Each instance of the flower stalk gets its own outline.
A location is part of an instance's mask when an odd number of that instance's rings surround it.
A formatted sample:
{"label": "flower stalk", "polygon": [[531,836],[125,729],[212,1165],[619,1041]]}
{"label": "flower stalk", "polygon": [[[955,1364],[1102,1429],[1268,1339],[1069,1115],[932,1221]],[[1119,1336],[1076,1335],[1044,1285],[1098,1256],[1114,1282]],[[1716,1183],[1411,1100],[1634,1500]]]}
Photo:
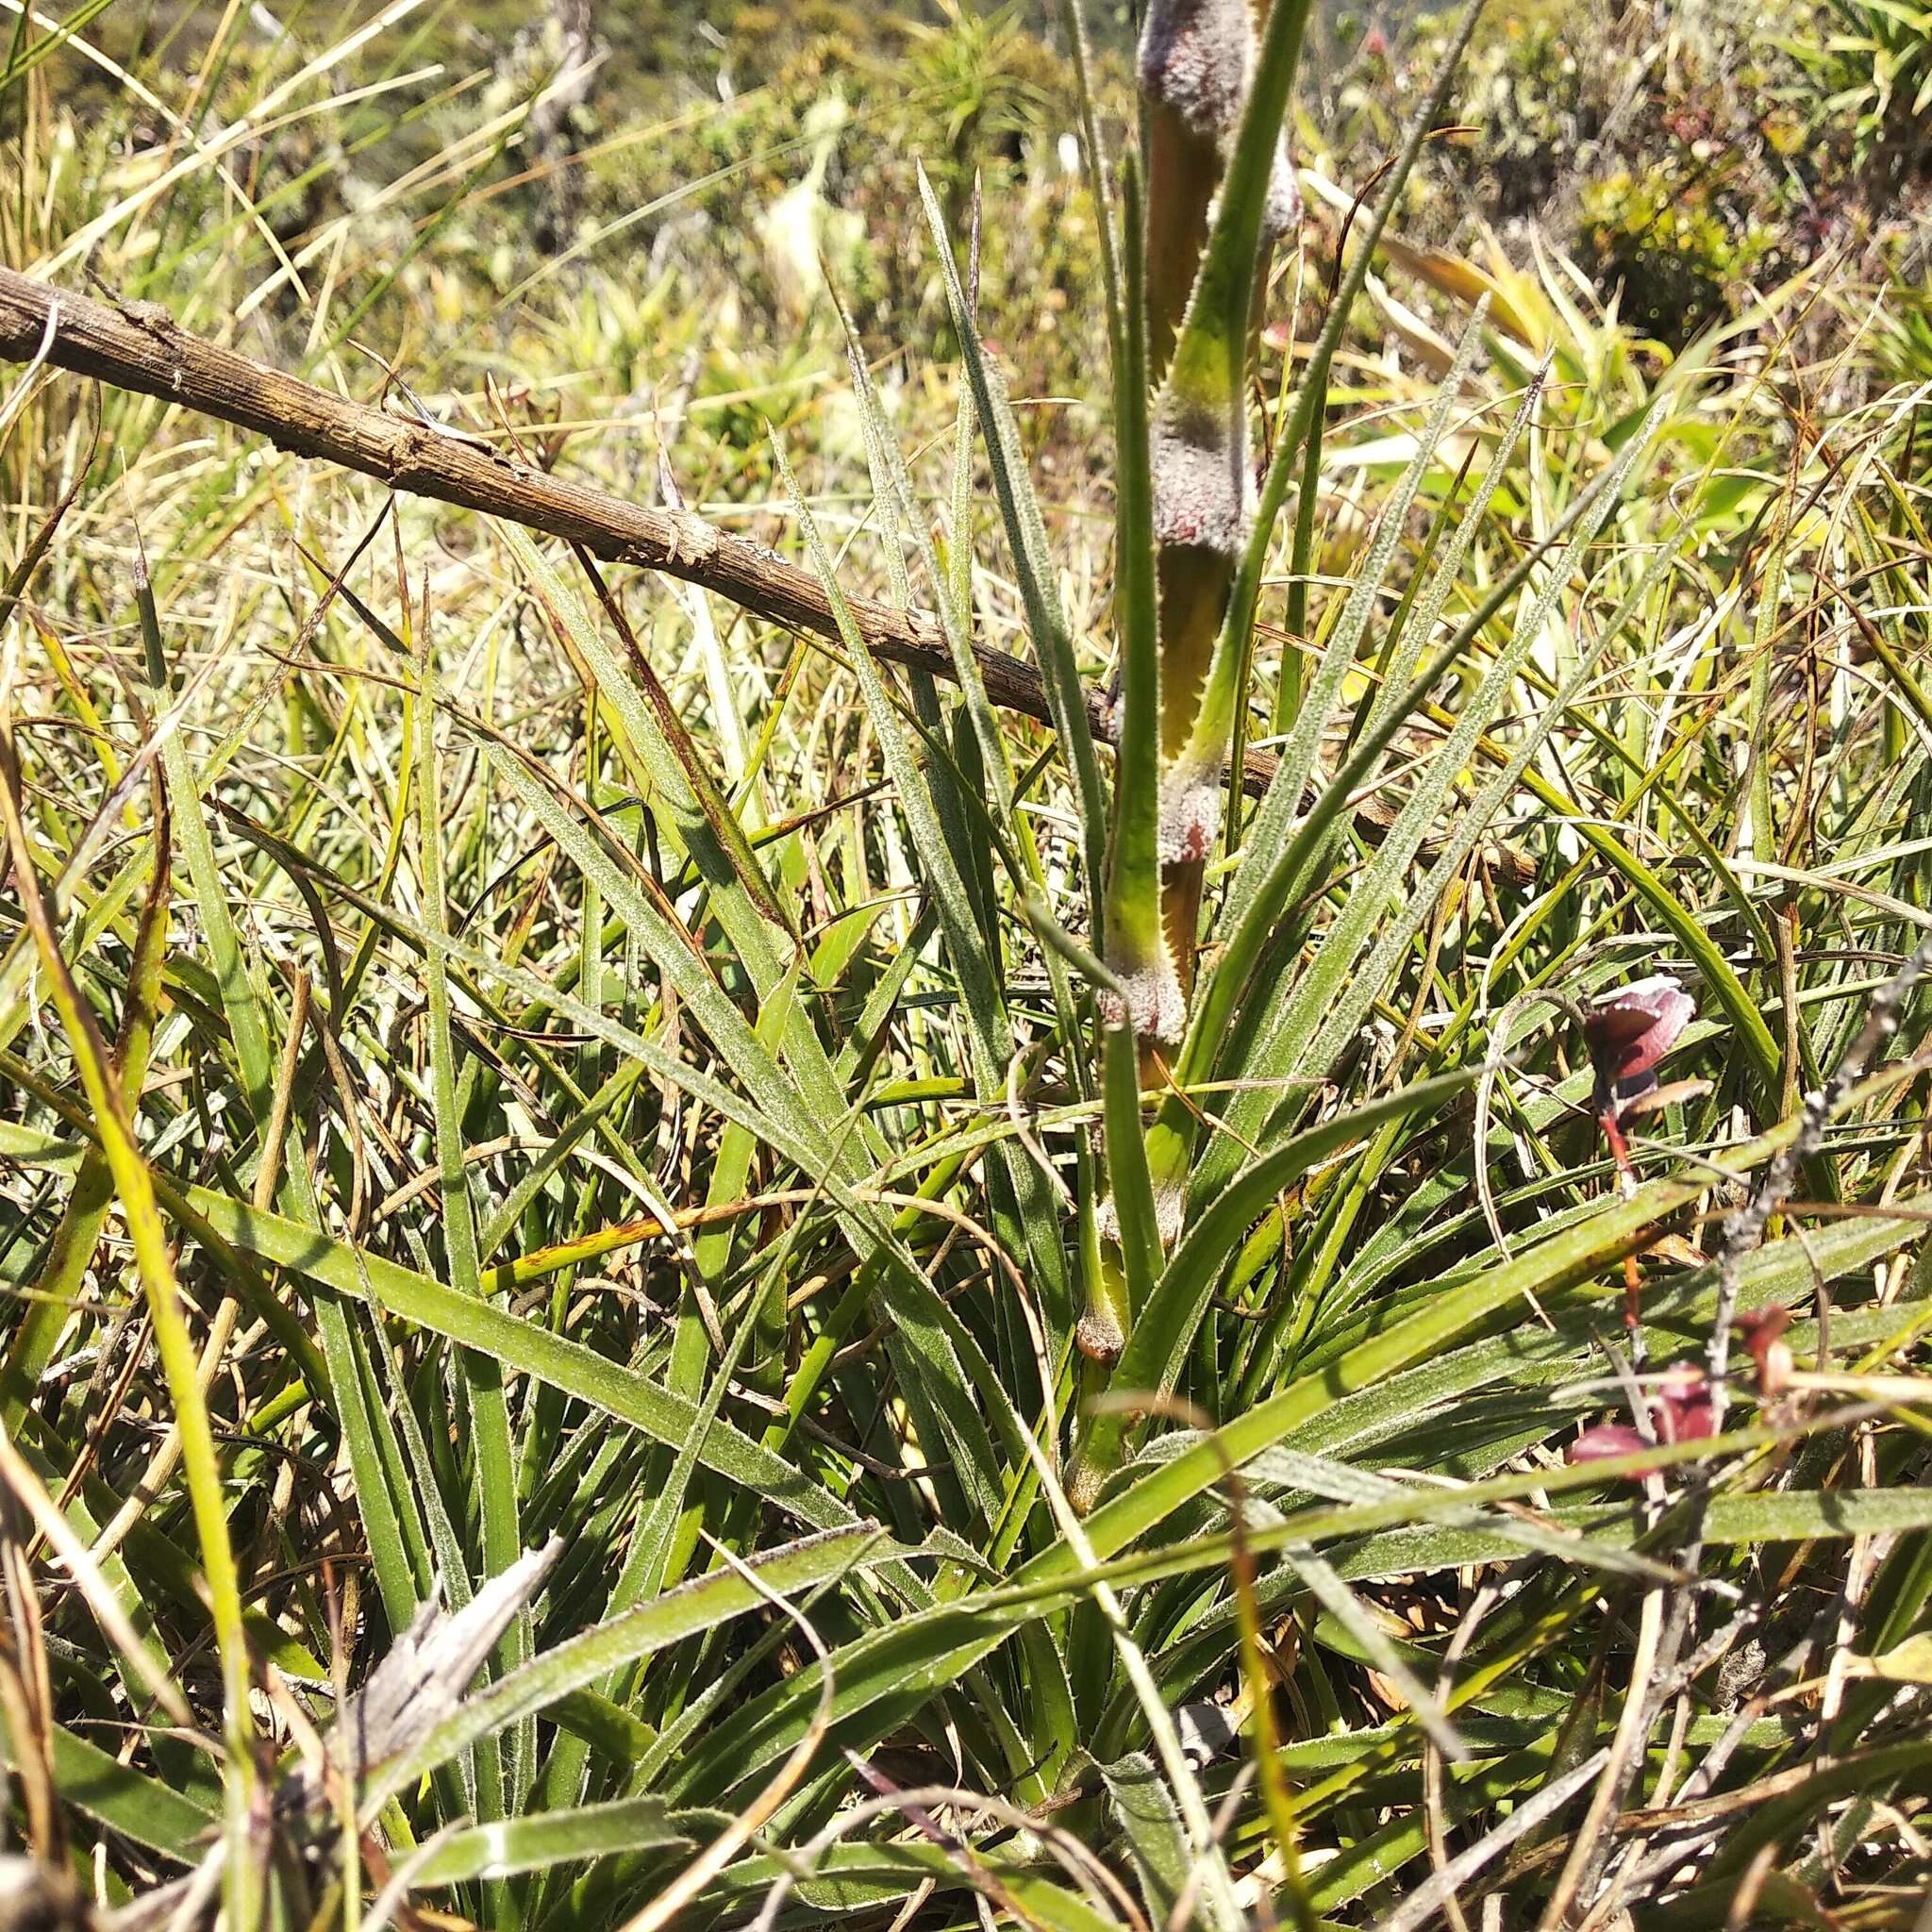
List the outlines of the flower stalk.
{"label": "flower stalk", "polygon": [[1182,992],[1191,991],[1205,864],[1222,826],[1226,764],[1236,703],[1234,656],[1217,652],[1238,564],[1253,525],[1256,496],[1248,437],[1247,377],[1267,260],[1276,241],[1299,220],[1299,202],[1281,133],[1306,20],[1306,0],[1268,8],[1261,37],[1246,0],[1181,0],[1149,8],[1140,64],[1148,132],[1148,328],[1159,392],[1154,407],[1153,466],[1162,679],[1160,843],[1163,922]]}
{"label": "flower stalk", "polygon": [[[1227,693],[1203,708],[1237,570],[1252,531],[1256,491],[1249,452],[1247,377],[1266,254],[1299,211],[1281,136],[1307,0],[1266,12],[1262,37],[1248,0],[1156,0],[1147,12],[1138,65],[1145,109],[1145,181],[1133,155],[1123,167],[1123,298],[1114,341],[1117,494],[1116,621],[1121,643],[1119,749],[1104,908],[1104,956],[1111,979],[1099,999],[1105,1030],[1132,1035],[1141,1090],[1161,1078],[1163,1050],[1183,1038],[1192,987],[1204,868],[1222,825],[1233,702]],[[1107,1116],[1110,1195],[1099,1208],[1100,1252],[1075,1341],[1103,1374],[1124,1346],[1139,1297],[1134,1288],[1177,1234],[1184,1191],[1171,1178],[1149,1193],[1141,1111],[1114,1086]],[[1196,756],[1204,708],[1219,722],[1218,743]],[[1135,1212],[1121,1199],[1126,1171],[1137,1177]]]}

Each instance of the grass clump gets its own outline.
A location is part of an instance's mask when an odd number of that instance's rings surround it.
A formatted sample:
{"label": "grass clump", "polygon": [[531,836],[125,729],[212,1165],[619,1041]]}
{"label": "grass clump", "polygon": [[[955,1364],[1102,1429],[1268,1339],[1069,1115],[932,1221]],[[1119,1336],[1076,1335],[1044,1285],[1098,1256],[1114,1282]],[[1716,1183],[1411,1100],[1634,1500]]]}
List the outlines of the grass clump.
{"label": "grass clump", "polygon": [[[1855,263],[1756,284],[1668,351],[1548,237],[1456,251],[1418,207],[1474,13],[1428,28],[1443,53],[1373,164],[1291,115],[1307,21],[1274,6],[1149,8],[1141,58],[958,10],[891,47],[959,102],[929,175],[885,139],[862,185],[837,157],[887,108],[783,93],[625,134],[674,182],[540,257],[521,230],[530,100],[469,112],[470,79],[419,76],[408,18],[256,48],[238,16],[199,21],[187,78],[136,54],[115,122],[69,116],[53,82],[95,42],[8,54],[9,265],[167,307],[182,326],[586,484],[747,527],[824,584],[826,636],[790,634],[719,598],[267,448],[158,400],[27,365],[0,383],[0,798],[11,884],[0,933],[1,1722],[19,1885],[71,1923],[531,1927],[1382,1924],[1916,1924],[1925,1872],[1926,1187],[1927,428],[1908,308],[1874,329]],[[866,619],[879,602],[929,612],[948,675],[894,668]],[[989,650],[1035,666],[1051,724],[993,708]]]}

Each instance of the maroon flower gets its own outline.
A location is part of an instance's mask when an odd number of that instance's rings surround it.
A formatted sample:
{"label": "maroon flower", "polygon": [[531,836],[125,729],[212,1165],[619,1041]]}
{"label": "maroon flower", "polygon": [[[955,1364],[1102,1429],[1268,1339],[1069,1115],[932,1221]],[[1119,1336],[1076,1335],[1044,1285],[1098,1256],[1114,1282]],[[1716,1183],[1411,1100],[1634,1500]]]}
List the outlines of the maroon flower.
{"label": "maroon flower", "polygon": [[1635,1453],[1648,1446],[1633,1424],[1604,1423],[1584,1430],[1569,1447],[1566,1459],[1573,1464],[1608,1458]]}
{"label": "maroon flower", "polygon": [[1671,1443],[1708,1438],[1713,1432],[1713,1415],[1708,1379],[1703,1370],[1682,1365],[1668,1372],[1661,1379],[1652,1415],[1660,1440]]}
{"label": "maroon flower", "polygon": [[[1653,1432],[1657,1442],[1672,1443],[1707,1439],[1713,1434],[1714,1424],[1708,1380],[1703,1370],[1686,1365],[1674,1368],[1662,1376],[1648,1405]],[[1637,1453],[1648,1445],[1633,1424],[1604,1422],[1583,1431],[1570,1446],[1566,1458],[1574,1464]]]}
{"label": "maroon flower", "polygon": [[1655,1083],[1655,1068],[1676,1042],[1695,1013],[1695,1003],[1674,975],[1660,974],[1630,985],[1600,1001],[1584,1019],[1585,1038],[1596,1076],[1599,1111],[1606,1111]]}
{"label": "maroon flower", "polygon": [[1774,1399],[1785,1391],[1794,1366],[1791,1348],[1782,1338],[1790,1321],[1790,1311],[1781,1305],[1773,1304],[1737,1315],[1736,1329],[1757,1364],[1762,1395]]}

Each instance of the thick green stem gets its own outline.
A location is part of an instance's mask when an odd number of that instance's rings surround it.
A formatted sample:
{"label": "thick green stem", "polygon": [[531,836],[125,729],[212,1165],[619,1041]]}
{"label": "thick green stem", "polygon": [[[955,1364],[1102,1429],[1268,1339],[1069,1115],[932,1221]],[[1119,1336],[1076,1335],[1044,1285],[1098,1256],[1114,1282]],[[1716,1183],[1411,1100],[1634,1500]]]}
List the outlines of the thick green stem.
{"label": "thick green stem", "polygon": [[[1307,13],[1307,0],[1263,8],[1267,30],[1257,49],[1250,9],[1240,0],[1192,0],[1192,4],[1153,8],[1142,43],[1141,78],[1149,98],[1150,233],[1158,267],[1150,272],[1150,304],[1160,292],[1154,283],[1185,272],[1194,277],[1155,414],[1156,528],[1160,541],[1162,741],[1169,766],[1163,790],[1161,834],[1163,923],[1181,985],[1191,988],[1205,864],[1221,824],[1224,766],[1239,693],[1226,689],[1231,673],[1215,649],[1253,521],[1254,489],[1248,452],[1246,381],[1267,256],[1297,208],[1281,134]],[[1211,147],[1213,163],[1227,158],[1212,217],[1200,182]],[[1149,316],[1157,349],[1164,343],[1169,308],[1159,305]],[[1214,726],[1212,744],[1202,746],[1204,720]]]}

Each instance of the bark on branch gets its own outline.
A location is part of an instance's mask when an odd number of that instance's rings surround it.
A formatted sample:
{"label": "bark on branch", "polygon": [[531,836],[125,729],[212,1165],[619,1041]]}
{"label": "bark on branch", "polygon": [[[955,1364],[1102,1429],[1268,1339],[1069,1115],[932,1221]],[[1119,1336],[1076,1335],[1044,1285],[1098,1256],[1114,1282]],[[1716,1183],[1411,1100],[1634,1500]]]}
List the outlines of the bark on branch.
{"label": "bark on branch", "polygon": [[[277,447],[374,476],[397,491],[441,501],[582,543],[603,560],[639,564],[692,582],[775,624],[839,641],[826,595],[817,578],[753,541],[723,530],[693,514],[625,501],[537,470],[479,441],[348,400],[184,331],[158,303],[109,306],[0,268],[0,358],[47,363],[209,415],[264,436]],[[938,624],[930,617],[855,596],[847,598],[860,629],[878,656],[951,681],[954,665]],[[1041,673],[1016,657],[974,645],[988,696],[994,705],[1045,722],[1051,718]],[[1261,791],[1275,766],[1271,754],[1252,752],[1244,774],[1249,790]],[[1097,736],[1109,737],[1105,697],[1090,691],[1089,709]]]}
{"label": "bark on branch", "polygon": [[[42,362],[167,401],[265,436],[275,446],[371,475],[397,491],[437,500],[579,542],[604,560],[637,564],[690,581],[782,626],[840,642],[825,592],[816,577],[758,544],[686,512],[634,503],[553,476],[474,438],[344,399],[181,329],[158,303],[104,304],[0,267],[0,361]],[[848,606],[877,656],[953,682],[954,662],[935,618],[852,595]],[[996,707],[1051,724],[1041,674],[1018,657],[974,645],[988,697]],[[1522,887],[1535,876],[1535,861],[1504,840],[1485,840],[1483,857],[1510,883]],[[1396,815],[1397,800],[1380,791],[1361,801],[1356,824],[1371,841],[1379,841]],[[1263,792],[1277,767],[1272,751],[1249,749],[1241,776],[1247,792]],[[1110,743],[1113,728],[1106,695],[1090,688],[1086,702],[1096,737]],[[1433,836],[1421,848],[1426,861],[1440,846]]]}

